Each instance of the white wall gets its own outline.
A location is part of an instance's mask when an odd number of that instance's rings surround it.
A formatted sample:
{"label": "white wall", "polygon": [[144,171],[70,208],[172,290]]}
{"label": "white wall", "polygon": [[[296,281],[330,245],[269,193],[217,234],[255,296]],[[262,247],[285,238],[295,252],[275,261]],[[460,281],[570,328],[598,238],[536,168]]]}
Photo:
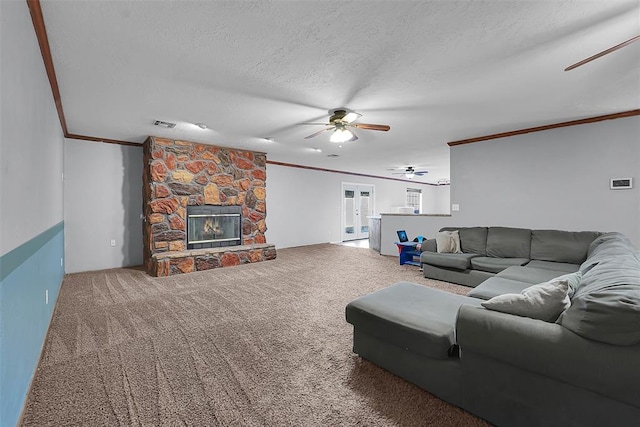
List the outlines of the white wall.
{"label": "white wall", "polygon": [[406,205],[406,188],[422,188],[423,196],[423,208],[426,213],[445,213],[440,209],[448,209],[448,200],[449,190],[448,186],[438,186],[364,177],[269,164],[267,164],[267,242],[274,244],[279,248],[321,243],[341,240],[341,195],[342,183],[372,184],[375,188],[375,214],[391,211],[393,207]]}
{"label": "white wall", "polygon": [[449,215],[450,213],[450,185],[444,185],[442,186],[429,186],[426,193],[430,196],[423,196],[423,207],[422,214]]}
{"label": "white wall", "polygon": [[[618,231],[626,234],[637,246],[640,241],[640,117],[632,117],[563,128],[458,146],[451,147],[451,203],[460,204],[460,212],[452,212],[455,225],[498,225],[531,228],[544,228],[572,230]],[[634,188],[630,190],[609,190],[609,179],[630,177],[634,178]]]}
{"label": "white wall", "polygon": [[[142,211],[142,184],[143,152],[141,147],[82,141],[66,139],[64,152],[65,162],[64,187],[65,219],[65,244],[66,262],[65,269],[67,273],[137,265],[142,264],[142,222],[140,218]],[[112,239],[116,242],[114,247],[109,246]]]}
{"label": "white wall", "polygon": [[5,254],[63,220],[63,188],[62,181],[63,159],[63,136],[52,95],[26,2],[6,2],[2,1],[0,51],[1,55],[0,92],[1,105],[0,129],[0,256]]}
{"label": "white wall", "polygon": [[[67,273],[142,264],[142,224],[139,216],[142,212],[142,148],[67,139],[65,143],[65,248]],[[443,209],[448,209],[449,187],[413,183],[363,177],[267,164],[267,241],[281,248],[341,240],[341,182],[372,184],[375,186],[375,213],[389,212],[394,206],[405,206],[407,186],[423,190],[423,208],[426,212],[439,213]],[[116,247],[110,247],[110,239],[116,239]]]}
{"label": "white wall", "polygon": [[[383,232],[401,228],[431,235],[442,226],[498,225],[531,228],[578,230],[620,231],[628,235],[637,245],[640,241],[640,143],[640,118],[634,117],[558,129],[451,148],[452,185],[450,198],[448,186],[434,186],[267,164],[267,241],[281,248],[341,240],[341,186],[343,182],[375,185],[375,214],[391,212],[393,207],[405,205],[406,187],[422,188],[424,213],[447,214],[450,202],[460,204],[460,211],[447,218],[417,216],[408,218],[396,217],[382,224]],[[68,140],[65,145],[65,231],[67,251],[67,272],[140,264],[142,260],[141,224],[142,152],[141,148]],[[635,189],[609,191],[609,178],[634,177]],[[383,252],[395,253],[392,241]],[[116,249],[109,246],[110,239],[116,239]],[[90,204],[100,208],[84,212]]]}
{"label": "white wall", "polygon": [[0,426],[14,426],[18,422],[39,358],[63,276],[62,258],[63,254],[63,135],[29,11],[26,1],[0,1],[0,239]]}

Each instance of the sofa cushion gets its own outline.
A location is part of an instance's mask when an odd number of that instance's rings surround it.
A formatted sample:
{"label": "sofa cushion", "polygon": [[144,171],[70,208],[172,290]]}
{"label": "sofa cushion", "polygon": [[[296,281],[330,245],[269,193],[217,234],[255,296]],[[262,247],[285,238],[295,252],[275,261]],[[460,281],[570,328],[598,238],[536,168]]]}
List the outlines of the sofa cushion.
{"label": "sofa cushion", "polygon": [[[620,233],[614,232],[604,233],[593,241],[589,246],[587,259],[580,265],[579,270],[584,274],[585,274],[597,265],[602,260],[613,257],[626,256],[631,252],[637,252],[626,236]],[[636,257],[640,257],[640,255],[636,255]]]}
{"label": "sofa cushion", "polygon": [[[599,246],[611,246],[608,251],[606,247],[599,248],[591,254],[590,259],[594,257],[598,264],[591,264],[592,268],[584,273],[581,283],[572,299],[572,305],[563,314],[558,321],[561,325],[586,338],[616,345],[632,345],[640,343],[640,256],[629,240],[623,237],[607,239]],[[620,250],[626,246],[626,252]]]}
{"label": "sofa cushion", "polygon": [[589,246],[600,233],[587,231],[581,232],[575,232],[555,230],[531,230],[531,250],[530,259],[537,260],[581,264],[586,259]]}
{"label": "sofa cushion", "polygon": [[567,263],[546,261],[536,260],[532,260],[525,266],[527,267],[558,271],[558,272],[571,273],[578,271],[580,265],[578,264]]}
{"label": "sofa cushion", "polygon": [[510,293],[504,294],[494,297],[480,304],[487,309],[550,322],[554,322],[558,317],[570,304],[568,293],[569,286],[567,278],[556,278],[547,282],[534,285],[526,288],[520,293]]}
{"label": "sofa cushion", "polygon": [[407,282],[399,282],[389,287],[359,298],[348,304],[346,308],[347,321],[368,334],[381,337],[399,347],[434,359],[447,359],[450,347],[455,343],[455,321],[459,307],[464,304],[479,306],[480,300],[450,293]]}
{"label": "sofa cushion", "polygon": [[523,267],[510,267],[497,275],[500,277],[535,284],[546,282],[555,279],[564,279],[568,280],[568,285],[569,289],[568,294],[571,298],[575,293],[581,282],[582,274],[580,271],[562,274],[563,272],[528,267],[528,265]]}
{"label": "sofa cushion", "polygon": [[502,258],[523,258],[530,259],[531,235],[531,230],[527,229],[500,227],[489,227],[487,237],[487,247],[486,251],[488,256]]}
{"label": "sofa cushion", "polygon": [[621,233],[615,232],[609,232],[601,235],[592,242],[589,246],[587,257],[588,257],[588,261],[600,256],[619,255],[627,254],[630,250],[630,242],[628,238]]}
{"label": "sofa cushion", "polygon": [[488,231],[487,227],[470,227],[466,228],[461,228],[459,231],[461,247],[461,250],[466,253],[472,253],[484,256],[486,256],[487,233]]}
{"label": "sofa cushion", "polygon": [[528,263],[530,259],[520,258],[504,258],[482,257],[478,256],[471,259],[471,265],[473,269],[490,272],[498,273],[511,266],[521,266]]}
{"label": "sofa cushion", "polygon": [[486,280],[465,295],[470,297],[488,300],[496,296],[508,293],[518,293],[532,285],[529,283],[495,276]]}
{"label": "sofa cushion", "polygon": [[500,272],[497,277],[501,277],[533,284],[537,284],[545,282],[562,275],[564,272],[529,267],[528,263],[526,266],[516,266],[510,267]]}
{"label": "sofa cushion", "polygon": [[470,260],[479,255],[473,254],[467,254],[463,253],[459,254],[449,253],[422,252],[420,259],[421,263],[427,264],[440,267],[464,270],[471,268]]}

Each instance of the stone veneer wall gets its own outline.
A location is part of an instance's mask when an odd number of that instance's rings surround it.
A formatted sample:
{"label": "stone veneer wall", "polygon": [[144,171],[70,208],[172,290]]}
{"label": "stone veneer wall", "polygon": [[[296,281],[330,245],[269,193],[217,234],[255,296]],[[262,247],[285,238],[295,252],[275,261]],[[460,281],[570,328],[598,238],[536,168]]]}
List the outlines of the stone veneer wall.
{"label": "stone veneer wall", "polygon": [[[276,258],[274,245],[267,245],[265,236],[266,226],[266,157],[264,153],[238,150],[190,142],[150,137],[144,142],[143,205],[145,220],[143,228],[145,270],[151,275],[162,276]],[[203,204],[216,205],[242,205],[242,246],[192,251],[186,249],[186,206]]]}

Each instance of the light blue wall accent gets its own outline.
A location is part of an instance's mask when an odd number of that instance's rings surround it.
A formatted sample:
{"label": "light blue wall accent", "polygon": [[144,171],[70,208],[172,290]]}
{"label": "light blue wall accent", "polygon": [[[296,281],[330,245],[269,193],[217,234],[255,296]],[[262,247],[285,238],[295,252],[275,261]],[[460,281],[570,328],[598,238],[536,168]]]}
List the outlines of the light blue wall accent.
{"label": "light blue wall accent", "polygon": [[[20,246],[0,258],[0,264],[2,268],[0,286],[0,426],[15,426],[20,416],[29,387],[39,359],[64,274],[64,269],[61,263],[64,251],[64,226],[61,222]],[[45,305],[45,293],[48,289],[49,301]],[[7,273],[3,270],[12,266],[12,271]]]}

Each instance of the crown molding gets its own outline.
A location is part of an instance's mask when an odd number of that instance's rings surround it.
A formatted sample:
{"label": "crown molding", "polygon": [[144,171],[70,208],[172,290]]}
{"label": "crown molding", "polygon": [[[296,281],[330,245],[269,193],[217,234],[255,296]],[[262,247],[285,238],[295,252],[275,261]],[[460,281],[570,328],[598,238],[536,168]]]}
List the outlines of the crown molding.
{"label": "crown molding", "polygon": [[267,160],[266,163],[280,166],[304,169],[325,172],[349,175],[354,176],[364,177],[387,180],[405,182],[415,184],[429,185],[434,186],[439,186],[448,185],[450,184],[436,184],[405,179],[382,176],[353,172],[322,168],[318,167],[295,164],[276,161]]}
{"label": "crown molding", "polygon": [[600,121],[617,119],[640,115],[640,109],[626,111],[617,113],[598,116],[582,119],[552,124],[529,128],[518,130],[472,138],[454,141],[446,143],[451,147],[454,146],[467,144],[508,137],[529,133],[537,132],[559,128],[579,125],[598,122]]}

